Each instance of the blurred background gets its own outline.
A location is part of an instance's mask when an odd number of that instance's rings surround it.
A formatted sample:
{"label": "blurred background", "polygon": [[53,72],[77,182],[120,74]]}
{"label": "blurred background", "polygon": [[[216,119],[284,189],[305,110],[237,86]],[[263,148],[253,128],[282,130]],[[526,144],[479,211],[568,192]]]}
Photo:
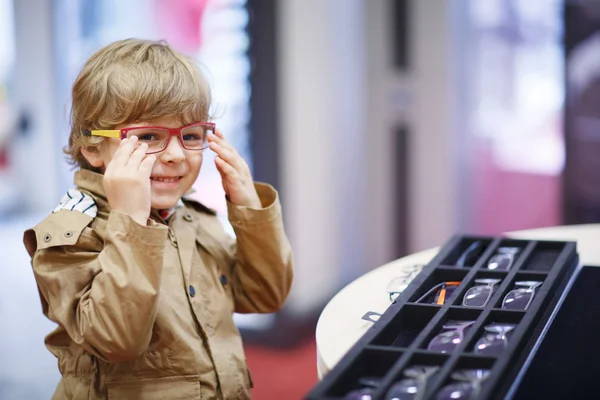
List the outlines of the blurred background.
{"label": "blurred background", "polygon": [[[269,182],[279,189],[297,266],[294,287],[284,310],[272,315],[237,315],[254,381],[255,399],[298,399],[317,382],[314,330],[320,311],[335,293],[358,276],[401,256],[442,244],[456,233],[497,234],[511,230],[566,224],[600,222],[600,174],[596,173],[600,158],[600,7],[597,1],[529,0],[0,0],[0,283],[0,399],[49,399],[58,379],[56,361],[44,347],[43,338],[54,326],[44,319],[21,234],[46,216],[72,184],[72,173],[60,151],[68,139],[70,88],[84,61],[99,48],[115,40],[131,37],[166,40],[175,48],[195,58],[203,67],[213,88],[215,121],[248,161],[257,180]],[[218,211],[227,228],[222,188],[213,164],[207,160],[196,186],[198,199]]]}

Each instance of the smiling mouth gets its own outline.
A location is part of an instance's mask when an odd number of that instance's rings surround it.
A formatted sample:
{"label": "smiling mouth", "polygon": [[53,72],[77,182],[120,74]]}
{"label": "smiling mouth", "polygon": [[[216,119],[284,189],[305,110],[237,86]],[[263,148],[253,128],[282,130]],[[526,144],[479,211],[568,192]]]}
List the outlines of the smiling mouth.
{"label": "smiling mouth", "polygon": [[151,180],[159,182],[170,183],[176,182],[183,178],[181,177],[183,176],[180,176],[176,177],[151,177]]}

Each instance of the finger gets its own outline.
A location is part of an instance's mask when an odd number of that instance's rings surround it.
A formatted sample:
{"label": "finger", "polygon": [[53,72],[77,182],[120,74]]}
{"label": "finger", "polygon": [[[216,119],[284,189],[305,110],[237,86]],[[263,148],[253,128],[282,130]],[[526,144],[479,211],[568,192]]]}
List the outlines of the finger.
{"label": "finger", "polygon": [[215,163],[216,168],[223,182],[227,182],[226,181],[227,176],[223,169],[223,167],[224,161],[218,157],[215,157],[214,161]]}
{"label": "finger", "polygon": [[152,154],[146,156],[141,162],[139,167],[138,170],[142,175],[144,177],[149,179],[155,162],[156,162],[156,155]]}
{"label": "finger", "polygon": [[219,129],[215,129],[214,134],[215,132],[215,135],[224,140],[225,140],[224,136],[221,130]]}
{"label": "finger", "polygon": [[113,157],[112,162],[116,165],[120,166],[124,166],[127,162],[131,154],[137,146],[137,139],[136,135],[135,137],[123,139],[119,147],[116,151]]}
{"label": "finger", "polygon": [[226,140],[221,130],[217,129],[216,130],[212,130],[208,132],[208,138],[214,140]]}
{"label": "finger", "polygon": [[235,151],[235,149],[222,135],[220,136],[213,134],[209,134],[209,142],[212,143],[216,143],[222,147],[230,150]]}
{"label": "finger", "polygon": [[215,142],[211,142],[209,146],[217,155],[233,167],[237,169],[241,173],[245,166],[245,162],[237,152],[233,149],[229,149],[224,147],[220,145]]}
{"label": "finger", "polygon": [[222,179],[230,181],[235,179],[239,174],[237,170],[232,166],[220,157],[218,155],[215,160],[216,167],[220,174]]}
{"label": "finger", "polygon": [[141,142],[137,147],[131,154],[127,162],[127,167],[133,169],[134,171],[138,169],[140,165],[146,154],[148,147],[147,143]]}
{"label": "finger", "polygon": [[112,174],[113,169],[120,167],[120,155],[122,151],[122,147],[126,145],[128,141],[127,137],[126,139],[121,140],[118,147],[110,161],[107,163],[106,168],[104,175],[108,176]]}

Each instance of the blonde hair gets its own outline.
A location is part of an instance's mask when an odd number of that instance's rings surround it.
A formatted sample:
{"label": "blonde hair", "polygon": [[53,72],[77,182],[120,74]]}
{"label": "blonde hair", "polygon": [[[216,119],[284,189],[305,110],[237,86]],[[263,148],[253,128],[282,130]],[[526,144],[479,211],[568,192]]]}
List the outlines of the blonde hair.
{"label": "blonde hair", "polygon": [[68,145],[64,150],[70,164],[84,168],[93,169],[81,153],[81,148],[86,148],[92,151],[100,151],[106,138],[86,136],[81,132],[88,129],[112,129],[121,124],[128,124],[142,121],[147,122],[170,116],[180,118],[182,125],[200,121],[207,121],[211,98],[208,83],[195,63],[187,57],[174,51],[166,42],[132,39],[128,39],[115,42],[99,50],[85,63],[72,88],[71,129]]}

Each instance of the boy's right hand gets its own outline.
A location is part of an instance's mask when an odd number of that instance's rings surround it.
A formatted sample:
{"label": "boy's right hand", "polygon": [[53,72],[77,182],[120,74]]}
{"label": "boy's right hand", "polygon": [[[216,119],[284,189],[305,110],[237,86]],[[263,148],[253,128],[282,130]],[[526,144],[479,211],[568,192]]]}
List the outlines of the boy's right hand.
{"label": "boy's right hand", "polygon": [[108,201],[112,209],[116,210],[128,215],[138,223],[145,226],[149,217],[151,208],[151,191],[150,176],[156,158],[155,154],[146,156],[147,144],[143,143],[137,145],[137,136],[130,139],[123,139],[106,168],[103,181],[104,187]]}

